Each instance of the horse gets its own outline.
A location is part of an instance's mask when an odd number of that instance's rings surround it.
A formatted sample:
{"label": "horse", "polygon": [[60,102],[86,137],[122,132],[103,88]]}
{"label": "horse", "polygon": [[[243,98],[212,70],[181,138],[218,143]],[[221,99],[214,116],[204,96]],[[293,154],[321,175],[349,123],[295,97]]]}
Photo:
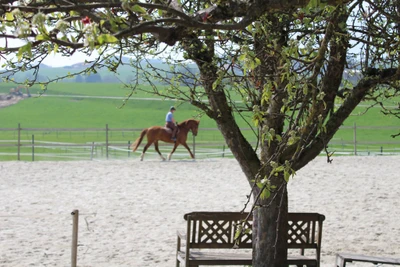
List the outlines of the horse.
{"label": "horse", "polygon": [[161,141],[169,143],[174,143],[174,147],[168,156],[168,160],[170,160],[172,155],[180,143],[187,149],[192,159],[196,158],[192,153],[186,142],[188,133],[190,130],[194,134],[192,135],[197,136],[200,120],[188,119],[178,124],[178,130],[175,143],[172,139],[172,130],[166,127],[158,126],[153,126],[149,128],[144,129],[141,133],[139,138],[132,144],[131,148],[134,153],[137,149],[146,134],[147,139],[147,143],[145,146],[141,155],[141,160],[142,162],[145,153],[149,146],[154,143],[155,149],[163,160],[165,159],[159,150],[158,145],[158,141]]}

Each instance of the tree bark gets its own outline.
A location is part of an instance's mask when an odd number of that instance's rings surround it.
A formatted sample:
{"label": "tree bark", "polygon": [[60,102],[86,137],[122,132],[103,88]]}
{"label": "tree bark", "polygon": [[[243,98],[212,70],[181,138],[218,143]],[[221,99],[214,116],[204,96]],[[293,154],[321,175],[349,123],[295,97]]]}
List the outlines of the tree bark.
{"label": "tree bark", "polygon": [[185,40],[182,44],[185,49],[192,60],[194,60],[199,68],[201,76],[202,84],[207,94],[210,105],[211,113],[207,113],[217,122],[217,125],[235,158],[238,162],[242,170],[246,176],[251,187],[260,168],[260,161],[256,153],[250,143],[246,140],[237,124],[233,115],[232,109],[227,100],[223,85],[214,85],[218,78],[217,72],[219,68],[216,62],[213,62],[214,52],[213,42],[207,43],[207,49],[204,48],[204,44],[196,37],[194,35],[192,39]]}
{"label": "tree bark", "polygon": [[276,192],[266,199],[259,200],[260,207],[256,208],[253,213],[253,267],[281,267],[286,265],[287,258],[288,210],[288,205],[287,186],[282,176],[280,175],[273,178],[271,182],[278,185]]}

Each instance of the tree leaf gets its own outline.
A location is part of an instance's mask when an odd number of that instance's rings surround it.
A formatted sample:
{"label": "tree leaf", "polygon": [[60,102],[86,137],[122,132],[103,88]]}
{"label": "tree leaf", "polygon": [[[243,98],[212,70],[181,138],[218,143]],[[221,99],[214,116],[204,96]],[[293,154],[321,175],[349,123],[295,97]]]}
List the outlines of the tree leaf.
{"label": "tree leaf", "polygon": [[48,36],[40,34],[36,36],[36,40],[38,41],[49,40]]}
{"label": "tree leaf", "polygon": [[6,20],[11,21],[15,20],[14,19],[14,15],[10,12],[7,12],[6,15]]}
{"label": "tree leaf", "polygon": [[265,188],[262,192],[260,197],[262,198],[260,199],[266,199],[270,197],[271,193],[269,190]]}
{"label": "tree leaf", "polygon": [[27,44],[19,48],[17,55],[18,61],[21,61],[22,58],[25,53],[28,54],[29,57],[32,57],[32,53],[31,48],[32,50],[32,45],[29,41]]}
{"label": "tree leaf", "polygon": [[138,5],[136,4],[130,9],[133,11],[137,13],[145,14],[146,12],[146,10]]}
{"label": "tree leaf", "polygon": [[108,43],[114,43],[118,42],[118,39],[114,36],[110,34],[102,34],[97,37],[97,40],[99,44]]}

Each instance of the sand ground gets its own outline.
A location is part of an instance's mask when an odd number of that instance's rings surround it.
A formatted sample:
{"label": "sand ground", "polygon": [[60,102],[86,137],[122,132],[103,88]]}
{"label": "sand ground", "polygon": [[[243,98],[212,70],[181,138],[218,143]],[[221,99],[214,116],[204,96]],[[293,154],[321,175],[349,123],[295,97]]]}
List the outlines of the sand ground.
{"label": "sand ground", "polygon": [[[193,161],[181,161],[162,162],[154,158],[143,162],[136,160],[49,162],[0,162],[0,266],[70,266],[72,225],[71,210],[78,209],[80,213],[79,232],[78,266],[100,267],[105,266],[175,266],[176,230],[184,228],[183,214],[193,211],[241,211],[249,193],[249,186],[236,161],[231,159],[213,159]],[[366,157],[335,157],[332,164],[326,164],[326,157],[319,157],[297,173],[289,185],[289,210],[293,212],[319,212],[326,216],[323,233],[322,250],[322,267],[333,267],[335,260],[335,254],[339,251],[400,258],[400,156]],[[353,266],[374,266],[370,265],[348,265]]]}

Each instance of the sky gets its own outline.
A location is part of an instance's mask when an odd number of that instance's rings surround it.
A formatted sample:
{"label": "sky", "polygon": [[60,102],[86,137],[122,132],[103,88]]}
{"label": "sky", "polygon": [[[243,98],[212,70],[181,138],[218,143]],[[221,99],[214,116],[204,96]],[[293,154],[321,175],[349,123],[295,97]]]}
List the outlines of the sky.
{"label": "sky", "polygon": [[[61,56],[61,54],[56,54],[52,53],[46,57],[46,59],[42,62],[45,64],[52,67],[56,67],[69,66],[78,63],[84,62],[86,60],[95,59],[95,56],[89,57],[83,53],[77,52],[75,54],[69,57]],[[9,47],[14,47],[23,45],[25,42],[18,40],[8,40],[8,43]],[[0,47],[4,47],[5,45],[5,40],[0,40]],[[4,63],[4,59],[0,57],[0,66]],[[15,54],[11,56],[7,56],[7,58],[17,57],[16,56],[16,52]],[[97,52],[93,54],[97,55]]]}
{"label": "sky", "polygon": [[68,57],[64,57],[59,54],[51,54],[47,56],[43,63],[47,65],[52,67],[56,67],[69,66],[77,63],[81,63],[85,61],[86,60],[94,59],[94,57],[89,57],[86,55],[80,52],[76,53],[72,56]]}

